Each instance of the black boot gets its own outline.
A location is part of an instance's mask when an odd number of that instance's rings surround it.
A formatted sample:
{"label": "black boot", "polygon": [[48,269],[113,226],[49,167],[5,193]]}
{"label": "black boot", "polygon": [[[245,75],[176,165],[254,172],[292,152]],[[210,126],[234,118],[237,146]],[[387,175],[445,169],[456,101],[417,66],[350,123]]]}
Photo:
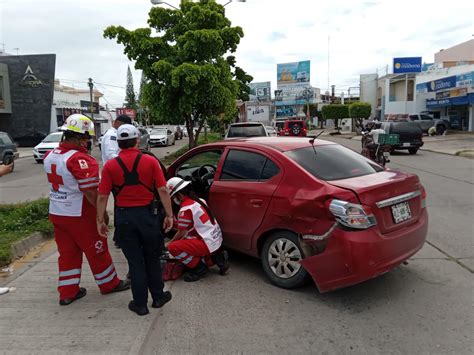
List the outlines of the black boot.
{"label": "black boot", "polygon": [[121,292],[130,289],[131,285],[131,284],[130,280],[127,279],[126,281],[122,280],[120,280],[119,284],[113,289],[111,291],[107,292],[107,294],[112,293]]}
{"label": "black boot", "polygon": [[219,269],[219,274],[221,275],[225,275],[230,267],[229,262],[229,256],[227,250],[223,250],[214,255],[213,260],[218,267]]}
{"label": "black boot", "polygon": [[134,301],[130,301],[128,307],[130,310],[134,312],[138,315],[143,316],[149,314],[149,310],[148,310],[147,306],[138,306]]}
{"label": "black boot", "polygon": [[60,300],[59,303],[61,306],[65,306],[70,304],[79,299],[85,296],[87,293],[86,289],[81,287],[78,293],[72,298]]}
{"label": "black boot", "polygon": [[152,307],[155,308],[160,308],[163,306],[172,299],[172,295],[170,291],[165,291],[159,299],[153,300]]}
{"label": "black boot", "polygon": [[198,265],[193,269],[190,269],[184,276],[184,281],[187,282],[193,282],[197,281],[205,276],[207,272],[208,268],[201,260]]}

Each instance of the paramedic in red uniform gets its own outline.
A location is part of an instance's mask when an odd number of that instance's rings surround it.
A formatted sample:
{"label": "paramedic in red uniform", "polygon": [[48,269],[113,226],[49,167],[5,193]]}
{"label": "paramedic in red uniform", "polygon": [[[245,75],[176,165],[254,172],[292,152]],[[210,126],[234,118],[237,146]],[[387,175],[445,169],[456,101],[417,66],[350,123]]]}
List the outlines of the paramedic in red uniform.
{"label": "paramedic in red uniform", "polygon": [[113,192],[115,199],[115,232],[116,240],[128,261],[131,281],[133,299],[129,304],[129,309],[139,315],[145,315],[149,313],[148,306],[148,290],[153,298],[152,308],[159,308],[172,299],[169,291],[164,292],[160,259],[164,246],[163,236],[161,232],[161,221],[159,204],[161,203],[166,213],[163,224],[165,231],[169,231],[173,225],[173,218],[171,202],[163,172],[157,160],[152,156],[141,153],[138,148],[139,132],[137,128],[129,124],[119,126],[117,133],[117,139],[120,150],[118,157],[110,160],[104,165],[99,190],[97,222],[97,229],[101,235],[107,236],[107,225],[103,218],[110,192]]}
{"label": "paramedic in red uniform", "polygon": [[62,141],[59,146],[48,154],[44,160],[44,168],[46,172],[50,187],[49,219],[53,223],[55,239],[59,254],[59,278],[58,289],[60,296],[60,305],[67,305],[86,295],[86,289],[79,286],[80,282],[82,261],[84,253],[88,261],[96,282],[103,294],[128,290],[131,286],[126,282],[119,279],[108,249],[106,238],[100,236],[97,232],[95,220],[96,212],[97,189],[99,182],[99,167],[95,159],[87,154],[87,142],[94,136],[93,122],[88,118],[80,114],[75,114],[68,117],[61,129],[64,131]]}
{"label": "paramedic in red uniform", "polygon": [[168,250],[171,255],[184,265],[188,270],[184,277],[184,281],[189,282],[197,281],[205,275],[208,268],[216,264],[219,267],[221,276],[225,274],[229,268],[227,251],[220,249],[223,239],[221,230],[219,225],[213,216],[207,204],[196,195],[192,189],[190,181],[186,181],[178,177],[173,177],[168,181],[167,185],[174,203],[179,204],[180,208],[177,221],[177,232],[168,245]]}

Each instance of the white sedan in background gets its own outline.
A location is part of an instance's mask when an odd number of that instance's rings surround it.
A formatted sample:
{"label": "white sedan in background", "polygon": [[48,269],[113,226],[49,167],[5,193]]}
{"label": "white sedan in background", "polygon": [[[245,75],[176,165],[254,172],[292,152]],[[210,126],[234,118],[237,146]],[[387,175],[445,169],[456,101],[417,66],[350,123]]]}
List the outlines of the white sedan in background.
{"label": "white sedan in background", "polygon": [[151,131],[149,140],[150,146],[165,146],[174,145],[175,143],[175,134],[168,128],[156,128]]}
{"label": "white sedan in background", "polygon": [[42,163],[44,158],[45,153],[48,151],[53,150],[58,147],[61,141],[63,134],[62,130],[61,132],[55,132],[51,133],[43,139],[44,140],[33,148],[33,156],[37,163]]}
{"label": "white sedan in background", "polygon": [[265,128],[267,132],[268,136],[277,136],[277,132],[275,128],[276,127],[270,126],[265,126]]}

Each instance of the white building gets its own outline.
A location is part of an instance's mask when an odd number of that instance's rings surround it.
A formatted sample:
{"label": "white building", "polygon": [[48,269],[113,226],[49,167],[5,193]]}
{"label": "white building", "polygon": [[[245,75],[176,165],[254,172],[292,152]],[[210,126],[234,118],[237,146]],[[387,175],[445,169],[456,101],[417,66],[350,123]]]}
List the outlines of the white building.
{"label": "white building", "polygon": [[380,77],[376,74],[364,74],[360,75],[361,101],[371,103],[373,117],[384,118],[390,115],[405,115],[429,111],[436,117],[443,117],[449,119],[453,129],[474,131],[473,103],[474,99],[474,40],[470,40],[435,54],[435,63],[430,66],[426,66],[421,73],[397,74],[390,74]]}

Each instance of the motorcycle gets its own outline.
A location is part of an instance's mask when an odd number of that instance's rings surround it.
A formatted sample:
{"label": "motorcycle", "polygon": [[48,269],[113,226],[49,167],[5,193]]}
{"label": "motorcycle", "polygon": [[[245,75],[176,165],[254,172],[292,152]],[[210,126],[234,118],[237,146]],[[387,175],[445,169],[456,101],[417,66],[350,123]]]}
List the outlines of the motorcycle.
{"label": "motorcycle", "polygon": [[375,143],[372,138],[368,131],[362,131],[362,150],[361,154],[371,160],[383,166],[390,162],[390,158],[391,146],[386,144]]}

